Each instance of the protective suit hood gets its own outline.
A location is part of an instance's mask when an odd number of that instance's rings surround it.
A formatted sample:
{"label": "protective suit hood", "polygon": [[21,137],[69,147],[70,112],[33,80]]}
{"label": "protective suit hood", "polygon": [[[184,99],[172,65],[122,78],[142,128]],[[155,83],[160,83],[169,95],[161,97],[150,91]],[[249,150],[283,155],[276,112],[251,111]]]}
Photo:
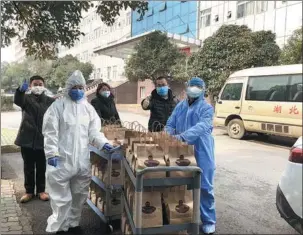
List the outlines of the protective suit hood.
{"label": "protective suit hood", "polygon": [[86,86],[86,82],[82,73],[80,70],[75,70],[72,74],[67,80],[65,86],[65,94],[68,95],[68,93],[73,87],[77,85]]}

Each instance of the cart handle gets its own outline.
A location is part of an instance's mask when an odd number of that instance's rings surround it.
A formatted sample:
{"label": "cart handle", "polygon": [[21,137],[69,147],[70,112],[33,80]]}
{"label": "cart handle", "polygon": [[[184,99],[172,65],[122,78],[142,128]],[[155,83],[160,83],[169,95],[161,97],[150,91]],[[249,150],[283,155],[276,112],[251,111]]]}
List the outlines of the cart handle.
{"label": "cart handle", "polygon": [[178,166],[174,166],[170,167],[148,167],[141,170],[136,170],[136,175],[139,176],[149,172],[155,172],[162,171],[167,172],[176,171],[180,171],[195,172],[202,173],[202,171],[199,167],[193,166],[186,166],[182,167]]}

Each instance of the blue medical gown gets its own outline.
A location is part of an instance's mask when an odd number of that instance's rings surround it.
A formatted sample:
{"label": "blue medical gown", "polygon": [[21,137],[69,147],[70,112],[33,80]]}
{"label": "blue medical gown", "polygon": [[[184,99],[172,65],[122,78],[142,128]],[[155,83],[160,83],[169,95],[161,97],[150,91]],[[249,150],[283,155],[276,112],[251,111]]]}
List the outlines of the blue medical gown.
{"label": "blue medical gown", "polygon": [[188,100],[186,99],[179,103],[175,108],[166,125],[166,131],[172,135],[180,135],[183,140],[190,145],[194,145],[195,151],[195,155],[198,166],[202,169],[203,172],[201,178],[201,194],[200,207],[201,219],[203,224],[216,224],[216,218],[214,196],[213,186],[215,169],[214,146],[214,140],[212,135],[214,110],[212,106],[206,102],[203,96],[202,96],[189,106]]}

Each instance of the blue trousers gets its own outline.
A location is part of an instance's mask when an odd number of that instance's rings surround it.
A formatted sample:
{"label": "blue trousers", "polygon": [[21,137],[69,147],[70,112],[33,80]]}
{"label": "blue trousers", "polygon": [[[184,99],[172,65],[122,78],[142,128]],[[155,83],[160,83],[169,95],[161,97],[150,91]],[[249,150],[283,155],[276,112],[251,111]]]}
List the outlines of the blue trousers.
{"label": "blue trousers", "polygon": [[216,216],[215,205],[214,192],[213,188],[214,182],[215,169],[204,169],[202,168],[203,171],[201,177],[201,188],[200,209],[200,214],[203,225],[207,225],[205,224],[211,225],[216,224]]}

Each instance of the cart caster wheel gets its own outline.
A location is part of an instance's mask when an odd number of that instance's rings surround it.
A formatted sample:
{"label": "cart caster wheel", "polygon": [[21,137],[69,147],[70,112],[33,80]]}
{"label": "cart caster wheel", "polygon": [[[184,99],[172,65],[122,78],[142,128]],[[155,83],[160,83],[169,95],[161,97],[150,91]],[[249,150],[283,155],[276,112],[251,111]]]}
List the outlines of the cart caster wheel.
{"label": "cart caster wheel", "polygon": [[107,225],[107,229],[106,227],[107,233],[108,234],[114,233],[112,232],[114,231],[112,225],[108,224]]}

